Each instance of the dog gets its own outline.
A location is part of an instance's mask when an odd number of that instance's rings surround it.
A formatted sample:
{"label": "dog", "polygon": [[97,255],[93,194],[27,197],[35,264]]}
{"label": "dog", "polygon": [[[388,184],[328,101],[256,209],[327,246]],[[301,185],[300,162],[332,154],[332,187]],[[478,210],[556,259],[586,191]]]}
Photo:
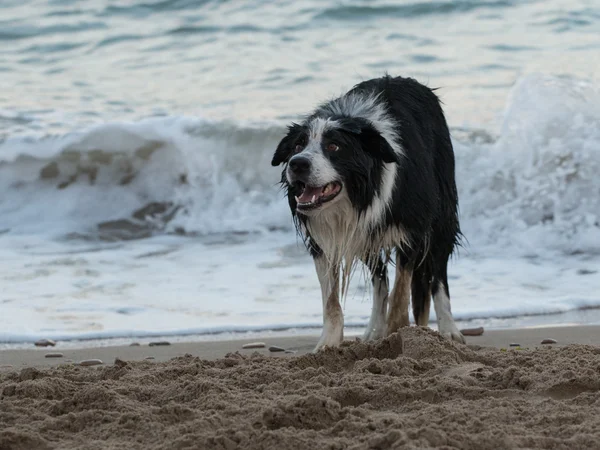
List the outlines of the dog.
{"label": "dog", "polygon": [[[453,148],[447,123],[439,100],[434,91],[413,79],[387,76],[359,83],[344,95],[320,105],[300,123],[292,123],[274,151],[272,166],[283,165],[281,183],[286,193],[296,227],[314,261],[322,293],[323,329],[315,351],[325,346],[339,346],[343,339],[344,322],[340,299],[347,290],[350,277],[357,263],[362,262],[369,270],[373,288],[372,313],[363,339],[367,341],[382,338],[409,324],[409,302],[412,295],[412,307],[415,324],[428,326],[432,296],[440,334],[452,341],[465,342],[452,317],[447,272],[448,260],[461,240]],[[395,263],[396,276],[393,290],[389,293],[387,263]]]}

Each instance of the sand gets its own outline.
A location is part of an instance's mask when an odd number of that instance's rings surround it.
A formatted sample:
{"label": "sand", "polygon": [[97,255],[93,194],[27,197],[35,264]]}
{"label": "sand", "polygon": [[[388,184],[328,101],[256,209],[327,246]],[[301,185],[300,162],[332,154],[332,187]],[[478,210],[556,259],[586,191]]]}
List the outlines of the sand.
{"label": "sand", "polygon": [[[526,448],[577,449],[600,449],[600,347],[576,344],[504,351],[479,345],[493,338],[493,332],[469,339],[470,346],[450,343],[431,330],[412,327],[374,344],[347,342],[343,347],[314,354],[300,354],[314,343],[314,338],[304,338],[296,355],[271,356],[262,351],[245,350],[210,359],[185,354],[165,362],[133,361],[152,351],[163,358],[181,351],[180,346],[128,348],[137,357],[95,367],[82,367],[70,364],[5,369],[0,374],[0,449],[368,449],[415,448],[499,449]],[[560,339],[560,335],[600,336],[598,328],[590,327],[589,334],[579,328],[533,330],[501,333],[502,340],[538,343],[539,336]],[[99,351],[120,352],[106,348],[82,350],[88,356]],[[7,352],[0,352],[0,365],[5,364]],[[197,350],[200,344],[186,344]],[[297,337],[285,343],[300,342]],[[42,356],[45,350],[32,352]]]}

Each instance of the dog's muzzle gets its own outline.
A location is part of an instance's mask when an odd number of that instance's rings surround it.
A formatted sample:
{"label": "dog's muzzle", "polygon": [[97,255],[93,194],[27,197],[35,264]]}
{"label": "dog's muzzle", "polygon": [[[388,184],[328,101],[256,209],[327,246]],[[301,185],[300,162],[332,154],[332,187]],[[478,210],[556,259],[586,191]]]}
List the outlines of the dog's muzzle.
{"label": "dog's muzzle", "polygon": [[300,213],[303,213],[315,210],[334,199],[342,191],[342,184],[336,181],[330,182],[324,185],[315,185],[311,181],[311,174],[312,164],[311,160],[303,156],[297,155],[292,158],[289,162],[288,169],[288,177],[293,194],[297,203],[296,211]]}

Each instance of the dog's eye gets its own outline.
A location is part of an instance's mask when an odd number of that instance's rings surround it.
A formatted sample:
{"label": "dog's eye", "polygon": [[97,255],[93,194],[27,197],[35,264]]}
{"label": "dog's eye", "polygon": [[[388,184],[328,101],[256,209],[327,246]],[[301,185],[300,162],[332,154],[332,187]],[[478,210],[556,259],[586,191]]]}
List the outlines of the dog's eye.
{"label": "dog's eye", "polygon": [[294,152],[297,153],[301,152],[305,147],[306,145],[306,139],[305,137],[301,137],[297,142],[294,148]]}
{"label": "dog's eye", "polygon": [[326,149],[330,152],[334,152],[338,150],[339,150],[339,146],[333,143],[331,143],[327,145]]}

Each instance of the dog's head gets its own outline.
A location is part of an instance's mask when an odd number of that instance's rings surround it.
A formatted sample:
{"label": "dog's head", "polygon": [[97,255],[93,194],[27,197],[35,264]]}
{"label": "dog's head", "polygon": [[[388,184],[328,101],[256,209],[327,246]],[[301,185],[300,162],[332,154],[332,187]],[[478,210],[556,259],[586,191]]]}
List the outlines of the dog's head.
{"label": "dog's head", "polygon": [[272,160],[273,167],[284,163],[282,182],[287,188],[291,206],[298,213],[309,216],[331,207],[346,197],[354,207],[361,211],[368,207],[381,186],[384,163],[399,163],[399,156],[391,146],[368,120],[362,118],[342,117],[313,117],[302,124],[293,124],[289,126],[287,135],[279,143]]}

